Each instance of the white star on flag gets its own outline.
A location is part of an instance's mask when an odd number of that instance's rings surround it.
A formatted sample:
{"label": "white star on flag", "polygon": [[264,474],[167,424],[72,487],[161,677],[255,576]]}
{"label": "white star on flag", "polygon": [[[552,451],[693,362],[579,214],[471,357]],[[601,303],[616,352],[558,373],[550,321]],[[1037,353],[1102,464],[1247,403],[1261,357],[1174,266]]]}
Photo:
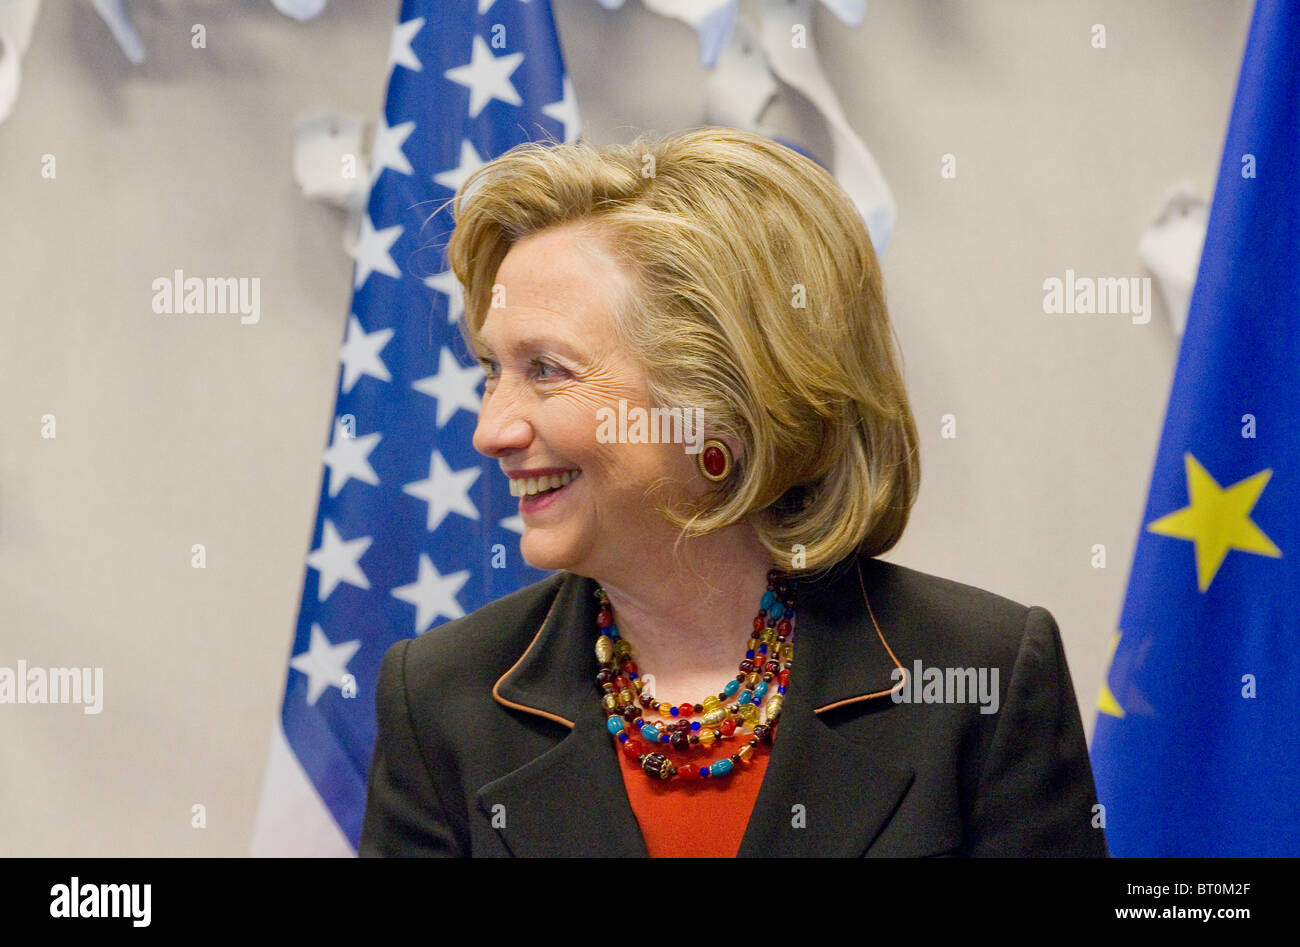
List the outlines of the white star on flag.
{"label": "white star on flag", "polygon": [[395,225],[376,232],[368,213],[362,219],[356,250],[356,268],[354,280],[354,289],[360,289],[372,272],[379,272],[396,279],[401,279],[401,272],[389,253],[392,246],[401,235],[404,229],[401,225]]}
{"label": "white star on flag", "polygon": [[427,530],[433,533],[449,513],[456,512],[476,521],[480,516],[467,492],[482,472],[482,467],[474,466],[453,472],[436,449],[431,456],[429,478],[403,486],[403,492],[423,500],[428,504]]}
{"label": "white star on flag", "polygon": [[317,599],[324,602],[340,582],[345,582],[363,590],[370,589],[369,580],[359,566],[359,561],[373,541],[372,537],[365,536],[344,542],[330,519],[323,521],[322,545],[308,555],[307,564],[321,573]]}
{"label": "white star on flag", "polygon": [[396,26],[391,37],[388,61],[390,73],[397,64],[416,72],[422,71],[422,64],[413,51],[411,45],[413,39],[425,23],[424,18],[416,18]]}
{"label": "white star on flag", "polygon": [[391,376],[387,368],[380,358],[379,353],[393,336],[394,329],[383,329],[367,334],[355,314],[351,313],[345,342],[340,351],[340,359],[343,365],[342,392],[349,393],[363,373],[387,383],[391,381]]}
{"label": "white star on flag", "polygon": [[415,583],[393,589],[391,595],[416,607],[415,634],[422,634],[440,616],[455,618],[463,617],[464,611],[455,597],[470,576],[470,570],[462,570],[447,576],[440,575],[426,553],[421,553],[419,563],[419,577]]}
{"label": "white star on flag", "polygon": [[407,175],[413,174],[413,169],[401,147],[416,127],[415,121],[405,122],[395,126],[388,126],[385,116],[381,115],[376,126],[372,148],[371,163],[371,187],[385,168]]}
{"label": "white star on flag", "polygon": [[521,515],[516,515],[503,519],[498,523],[502,527],[521,535],[523,534],[525,527]]}
{"label": "white star on flag", "polygon": [[347,426],[340,420],[336,418],[332,444],[324,453],[324,463],[330,469],[329,492],[330,497],[337,496],[349,479],[356,479],[375,486],[379,485],[380,480],[368,461],[368,456],[382,438],[382,433],[376,432],[361,437],[347,436]]}
{"label": "white star on flag", "polygon": [[484,376],[484,370],[478,365],[462,367],[448,348],[444,345],[440,350],[438,371],[436,375],[420,379],[411,384],[414,389],[437,399],[436,425],[440,428],[461,408],[477,413],[481,405],[477,392],[477,385]]}
{"label": "white star on flag", "polygon": [[424,279],[424,283],[431,288],[447,296],[448,304],[448,324],[454,324],[464,313],[464,300],[463,289],[452,270],[448,270]]}
{"label": "white star on flag", "polygon": [[342,687],[344,678],[347,673],[347,663],[362,645],[360,640],[348,641],[338,645],[331,644],[318,624],[312,624],[309,650],[294,656],[290,662],[290,667],[308,676],[307,705],[314,705],[329,686]]}
{"label": "white star on flag", "polygon": [[460,164],[456,167],[432,176],[435,182],[454,191],[458,191],[465,180],[486,163],[479,155],[472,143],[464,139],[461,147]]}
{"label": "white star on flag", "polygon": [[561,123],[564,127],[563,138],[563,143],[572,143],[578,138],[581,126],[573,87],[570,79],[566,75],[563,81],[563,96],[561,101],[542,106],[541,110],[543,114]]}
{"label": "white star on flag", "polygon": [[482,37],[475,33],[470,63],[447,70],[444,74],[446,78],[470,89],[469,119],[476,118],[492,98],[498,99],[510,105],[522,105],[522,99],[509,78],[523,61],[525,55],[521,52],[495,57]]}

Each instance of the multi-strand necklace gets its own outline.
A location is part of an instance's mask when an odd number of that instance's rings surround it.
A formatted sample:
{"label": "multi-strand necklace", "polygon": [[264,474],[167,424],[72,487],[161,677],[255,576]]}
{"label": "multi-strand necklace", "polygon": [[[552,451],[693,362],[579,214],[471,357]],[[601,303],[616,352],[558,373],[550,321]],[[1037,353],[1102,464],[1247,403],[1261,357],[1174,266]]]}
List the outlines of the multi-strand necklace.
{"label": "multi-strand necklace", "polygon": [[[602,691],[601,704],[607,715],[607,728],[622,748],[651,779],[712,779],[727,775],[739,764],[750,762],[759,746],[771,746],[792,666],[796,580],[775,569],[768,572],[767,583],[736,677],[728,681],[719,693],[698,703],[671,704],[644,692],[645,684],[627,641],[620,636],[607,595],[602,587],[595,592],[600,603],[596,655],[602,667],[595,678]],[[742,743],[735,752],[706,766],[690,762],[689,755],[731,741]],[[676,762],[667,755],[670,751],[679,756]],[[660,719],[649,719],[652,712]]]}

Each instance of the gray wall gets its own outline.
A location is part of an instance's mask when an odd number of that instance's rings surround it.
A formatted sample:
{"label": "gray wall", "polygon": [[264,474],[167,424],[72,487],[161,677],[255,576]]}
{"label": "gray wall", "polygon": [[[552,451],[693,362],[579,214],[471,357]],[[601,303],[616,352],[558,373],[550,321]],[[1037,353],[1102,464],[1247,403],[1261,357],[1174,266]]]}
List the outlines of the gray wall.
{"label": "gray wall", "polygon": [[[302,583],[350,293],[350,262],[340,250],[341,214],[301,198],[290,175],[290,127],[299,114],[327,106],[371,116],[380,108],[395,2],[333,3],[318,21],[299,26],[261,2],[132,3],[150,58],[139,68],[127,63],[88,4],[47,0],[24,64],[24,92],[0,135],[0,664],[104,666],[105,710],[94,717],[68,706],[0,706],[0,851],[18,855],[246,854]],[[900,204],[899,226],[883,265],[923,444],[921,496],[905,539],[887,558],[1051,609],[1061,626],[1088,732],[1141,515],[1177,348],[1162,308],[1145,327],[1118,316],[1044,316],[1041,283],[1070,269],[1091,276],[1144,275],[1135,245],[1167,186],[1185,176],[1208,196],[1214,179],[1250,13],[1250,2],[1069,2],[872,0],[864,27],[849,30],[820,10],[816,35],[849,117],[878,158]],[[700,123],[703,76],[688,27],[646,13],[636,1],[611,14],[591,0],[557,0],[556,12],[589,138],[603,142]],[[151,280],[174,271],[261,277],[262,320],[253,327],[229,318],[169,320],[151,312]],[[208,49],[190,49],[189,27],[206,24]],[[1107,26],[1108,49],[1090,48],[1091,24]],[[190,828],[190,805],[207,806],[208,828]],[[788,101],[777,109],[796,128],[811,126]],[[942,154],[957,155],[958,178],[940,178]],[[207,569],[191,569],[189,548],[206,544]],[[942,415],[957,416],[957,439],[940,437]],[[41,438],[43,415],[57,416],[57,439]],[[1106,544],[1107,568],[1091,567],[1094,543]],[[39,174],[45,153],[57,157],[56,179]]]}

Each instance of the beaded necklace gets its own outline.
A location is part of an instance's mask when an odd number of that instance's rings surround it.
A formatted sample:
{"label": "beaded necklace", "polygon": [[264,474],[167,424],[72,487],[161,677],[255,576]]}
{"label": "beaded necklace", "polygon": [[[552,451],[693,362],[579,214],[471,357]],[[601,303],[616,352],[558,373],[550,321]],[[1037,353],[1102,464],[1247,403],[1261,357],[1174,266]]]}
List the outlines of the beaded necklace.
{"label": "beaded necklace", "polygon": [[[767,583],[737,675],[717,694],[697,703],[670,704],[643,692],[645,684],[632,655],[631,645],[619,635],[607,594],[599,587],[595,593],[600,605],[595,653],[602,667],[595,678],[602,691],[601,704],[607,715],[607,728],[619,745],[652,780],[691,780],[725,776],[741,763],[749,764],[758,746],[771,746],[792,667],[796,580],[775,569],[768,572]],[[748,738],[734,753],[707,766],[671,761],[661,747],[682,755],[726,741],[743,739],[749,727]],[[650,711],[660,714],[661,720],[646,719]]]}

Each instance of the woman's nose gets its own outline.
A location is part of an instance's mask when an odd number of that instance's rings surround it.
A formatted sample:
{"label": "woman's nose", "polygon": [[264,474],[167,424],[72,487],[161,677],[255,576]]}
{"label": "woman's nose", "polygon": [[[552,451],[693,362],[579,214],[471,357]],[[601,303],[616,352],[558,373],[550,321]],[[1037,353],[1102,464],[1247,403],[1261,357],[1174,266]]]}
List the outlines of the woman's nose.
{"label": "woman's nose", "polygon": [[477,423],[472,440],[474,448],[485,456],[497,458],[528,446],[532,438],[532,427],[526,416],[521,399],[503,386],[498,386],[493,392],[485,394],[481,404]]}

